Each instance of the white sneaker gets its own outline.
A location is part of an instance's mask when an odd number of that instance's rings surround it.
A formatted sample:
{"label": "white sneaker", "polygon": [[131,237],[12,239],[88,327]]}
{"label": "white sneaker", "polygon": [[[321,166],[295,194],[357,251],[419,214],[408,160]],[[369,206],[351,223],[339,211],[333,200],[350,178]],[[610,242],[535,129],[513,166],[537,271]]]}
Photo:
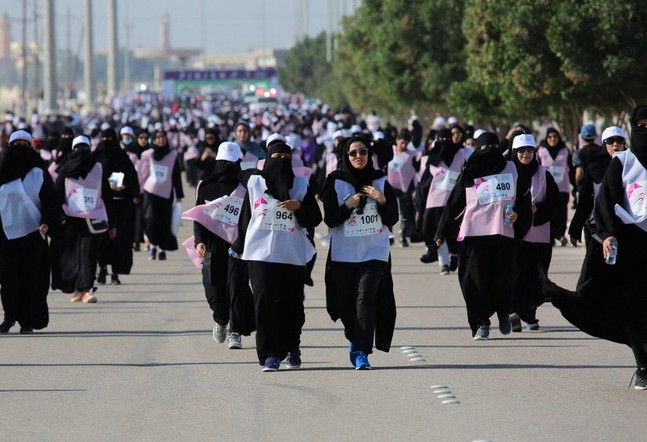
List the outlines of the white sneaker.
{"label": "white sneaker", "polygon": [[235,332],[230,332],[228,338],[228,349],[242,349],[241,336],[240,334]]}
{"label": "white sneaker", "polygon": [[488,340],[489,338],[489,327],[485,326],[486,325],[481,325],[476,332],[473,338],[475,340]]}
{"label": "white sneaker", "polygon": [[227,326],[225,325],[221,325],[216,323],[216,324],[213,329],[213,336],[214,340],[218,343],[223,343],[225,340],[227,332]]}

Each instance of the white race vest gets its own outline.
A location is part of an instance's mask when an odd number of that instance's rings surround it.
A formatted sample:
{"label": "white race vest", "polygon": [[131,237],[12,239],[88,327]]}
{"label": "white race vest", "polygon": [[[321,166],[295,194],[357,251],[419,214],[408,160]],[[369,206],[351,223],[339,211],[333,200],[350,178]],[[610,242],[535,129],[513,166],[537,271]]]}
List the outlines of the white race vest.
{"label": "white race vest", "polygon": [[625,190],[623,205],[615,204],[614,209],[615,213],[624,224],[633,224],[647,232],[647,170],[629,149],[616,154],[615,157],[619,159],[623,165],[622,176],[622,183]]}
{"label": "white race vest", "polygon": [[25,175],[24,179],[17,179],[0,186],[0,215],[2,218],[2,224],[5,235],[10,240],[21,238],[39,229],[41,218],[41,206],[39,196],[40,190],[44,181],[43,172],[40,168],[33,168]]}
{"label": "white race vest", "polygon": [[[332,229],[330,242],[331,250],[331,260],[337,262],[349,262],[354,263],[372,260],[388,261],[390,251],[389,238],[389,230],[382,222],[381,218],[377,211],[377,203],[369,198],[362,214],[357,214],[355,208],[350,217],[343,224]],[[351,184],[341,180],[336,180],[334,184],[339,206],[344,203],[344,197],[349,194],[353,196],[356,192]],[[386,177],[373,181],[372,185],[383,193]]]}
{"label": "white race vest", "polygon": [[[314,255],[316,251],[306,236],[306,231],[299,225],[294,213],[276,206],[280,202],[266,193],[267,188],[265,180],[261,175],[253,175],[248,180],[247,189],[252,215],[247,229],[242,259],[252,261],[259,261],[304,266]],[[290,199],[303,201],[308,188],[308,178],[296,176],[289,192]]]}

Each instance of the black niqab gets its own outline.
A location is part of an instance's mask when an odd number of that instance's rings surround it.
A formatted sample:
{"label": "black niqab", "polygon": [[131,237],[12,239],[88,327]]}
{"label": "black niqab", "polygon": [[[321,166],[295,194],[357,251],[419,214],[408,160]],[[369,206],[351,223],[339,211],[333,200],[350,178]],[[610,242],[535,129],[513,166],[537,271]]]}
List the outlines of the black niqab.
{"label": "black niqab", "polygon": [[103,167],[107,171],[122,171],[130,161],[126,153],[121,149],[115,129],[110,128],[101,132],[101,139],[94,154]]}
{"label": "black niqab", "polygon": [[437,167],[442,160],[449,167],[453,161],[455,155],[463,145],[459,143],[453,143],[451,139],[451,133],[450,129],[441,129],[438,133],[438,140],[434,143],[433,147],[429,153],[427,163]]}
{"label": "black niqab", "polygon": [[57,164],[61,164],[72,151],[72,147],[73,137],[74,134],[72,128],[66,127],[63,131],[58,143],[56,157],[53,161]]}
{"label": "black niqab", "polygon": [[85,178],[96,162],[95,158],[89,148],[83,149],[76,148],[73,152],[69,154],[66,160],[60,165],[58,173],[59,173],[59,177],[68,178]]}
{"label": "black niqab", "polygon": [[644,167],[647,168],[647,127],[639,127],[637,124],[640,119],[647,119],[647,105],[639,105],[634,110],[631,117],[631,142],[630,149]]}
{"label": "black niqab", "polygon": [[502,153],[500,147],[489,147],[481,149],[482,146],[494,145],[499,146],[499,140],[495,133],[485,132],[476,139],[476,148],[474,152],[467,161],[461,175],[461,184],[465,187],[472,187],[474,179],[495,174],[501,172],[505,167],[507,162]]}
{"label": "black niqab", "polygon": [[265,161],[261,174],[265,180],[267,188],[266,193],[280,201],[285,201],[290,199],[289,192],[293,185],[294,179],[294,173],[292,169],[291,158],[271,158],[272,153],[292,153],[290,146],[282,142],[271,143],[268,149]]}
{"label": "black niqab", "polygon": [[46,172],[45,163],[37,152],[30,147],[20,146],[10,146],[0,151],[0,186],[15,180],[24,178],[28,171],[35,167],[39,168]]}

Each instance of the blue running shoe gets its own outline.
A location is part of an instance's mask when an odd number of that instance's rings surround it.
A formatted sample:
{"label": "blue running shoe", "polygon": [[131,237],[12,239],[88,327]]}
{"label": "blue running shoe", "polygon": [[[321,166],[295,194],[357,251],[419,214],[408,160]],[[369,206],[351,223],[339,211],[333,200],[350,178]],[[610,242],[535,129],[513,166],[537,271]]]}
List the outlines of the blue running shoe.
{"label": "blue running shoe", "polygon": [[348,346],[349,350],[349,358],[351,363],[354,368],[356,366],[355,362],[357,354],[357,353],[354,348],[352,342],[349,342]]}
{"label": "blue running shoe", "polygon": [[358,370],[369,370],[372,368],[371,367],[369,363],[367,354],[361,351],[358,351],[354,353],[356,353],[355,362],[355,369]]}
{"label": "blue running shoe", "polygon": [[280,361],[277,357],[273,356],[269,356],[265,361],[264,366],[263,364],[262,371],[265,372],[273,372],[278,371],[278,370],[280,366]]}
{"label": "blue running shoe", "polygon": [[300,352],[301,351],[297,350],[293,352],[288,352],[288,354],[286,360],[286,365],[288,369],[296,369],[300,368],[302,361],[301,362]]}

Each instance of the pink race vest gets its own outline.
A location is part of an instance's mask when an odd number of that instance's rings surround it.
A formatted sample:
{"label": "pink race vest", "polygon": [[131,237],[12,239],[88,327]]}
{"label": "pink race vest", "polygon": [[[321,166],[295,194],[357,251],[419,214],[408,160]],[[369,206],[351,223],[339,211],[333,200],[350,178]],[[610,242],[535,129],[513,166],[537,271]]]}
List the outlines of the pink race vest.
{"label": "pink race vest", "polygon": [[56,169],[58,166],[59,165],[55,162],[53,162],[49,165],[48,170],[48,171],[54,182],[56,182],[57,176],[58,178],[58,173],[56,173]]}
{"label": "pink race vest", "polygon": [[147,177],[143,185],[143,189],[148,192],[167,199],[171,199],[172,181],[172,175],[177,156],[177,151],[172,151],[159,161],[154,160],[153,155],[154,150],[150,149],[142,153],[141,157],[142,167],[147,173]]}
{"label": "pink race vest", "polygon": [[[546,198],[546,175],[547,169],[540,165],[533,176],[531,182],[531,193],[532,203],[543,202]],[[529,231],[523,239],[525,241],[535,243],[550,243],[550,221],[538,226],[532,225]]]}
{"label": "pink race vest", "polygon": [[423,155],[425,156],[420,156],[420,167],[418,172],[417,173],[417,178],[418,182],[422,179],[422,175],[424,174],[425,169],[427,165],[428,155]]}
{"label": "pink race vest", "polygon": [[511,224],[504,224],[506,204],[513,204],[516,197],[516,190],[517,172],[514,164],[508,160],[506,167],[497,174],[474,179],[474,186],[465,189],[466,195],[466,206],[458,237],[459,241],[466,237],[481,236],[502,235],[510,238],[514,238],[514,230]]}
{"label": "pink race vest", "polygon": [[140,189],[142,189],[146,180],[148,176],[148,168],[143,167],[143,163],[141,159],[137,157],[136,153],[128,152],[127,154],[130,160],[133,164],[135,168],[138,178]]}
{"label": "pink race vest", "polygon": [[73,217],[88,219],[95,219],[107,221],[108,217],[102,197],[102,185],[103,173],[101,164],[97,162],[85,178],[65,178],[65,202],[63,205],[63,209],[66,215]]}
{"label": "pink race vest", "polygon": [[194,221],[198,223],[219,237],[231,244],[237,239],[238,233],[238,221],[245,194],[245,189],[239,185],[230,195],[219,198],[206,204],[196,206],[182,214],[182,219]]}
{"label": "pink race vest", "polygon": [[189,258],[196,267],[202,269],[202,259],[198,257],[194,247],[194,243],[195,239],[193,235],[180,244],[185,248],[185,249]]}
{"label": "pink race vest", "polygon": [[388,163],[387,178],[390,184],[395,188],[405,192],[407,191],[415,175],[415,170],[412,162],[415,152],[411,151],[398,152],[394,146],[394,158]]}
{"label": "pink race vest", "polygon": [[542,146],[537,149],[537,157],[540,164],[546,167],[553,177],[558,187],[560,192],[567,193],[569,192],[568,160],[568,150],[564,148],[560,149],[557,157],[553,160],[547,148]]}
{"label": "pink race vest", "polygon": [[244,170],[249,169],[258,168],[257,164],[259,160],[256,156],[249,152],[246,152],[241,162],[241,169]]}
{"label": "pink race vest", "polygon": [[452,164],[448,167],[445,163],[441,161],[438,166],[428,165],[429,169],[433,177],[432,181],[430,185],[425,207],[426,208],[444,207],[447,203],[448,199],[465,162],[465,153],[463,149],[459,149],[452,160]]}
{"label": "pink race vest", "polygon": [[337,169],[338,165],[338,160],[336,154],[332,151],[326,154],[325,162],[326,164],[326,176],[327,176],[332,172]]}

